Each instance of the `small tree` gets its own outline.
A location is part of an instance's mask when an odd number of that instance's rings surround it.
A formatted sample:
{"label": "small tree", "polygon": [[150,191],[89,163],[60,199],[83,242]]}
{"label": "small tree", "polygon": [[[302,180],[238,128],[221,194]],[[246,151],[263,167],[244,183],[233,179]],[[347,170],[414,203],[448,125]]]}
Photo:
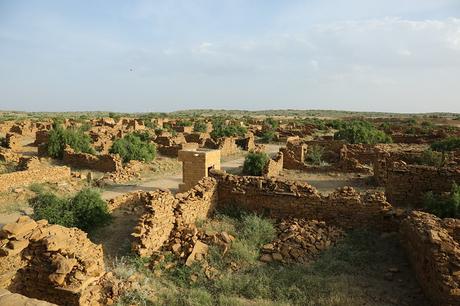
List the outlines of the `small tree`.
{"label": "small tree", "polygon": [[269,156],[265,153],[261,152],[251,152],[249,153],[248,153],[245,159],[243,166],[243,173],[247,175],[258,176],[262,175],[264,169],[269,160]]}
{"label": "small tree", "polygon": [[443,153],[442,154],[442,162],[444,163],[446,158],[445,157],[446,152],[453,151],[459,149],[460,149],[460,137],[448,137],[448,138],[435,142],[431,144],[431,149],[435,151]]}
{"label": "small tree", "polygon": [[138,160],[146,162],[152,161],[156,156],[156,149],[155,145],[147,141],[143,141],[140,137],[134,134],[127,134],[121,139],[117,139],[113,144],[110,150],[110,153],[119,154],[122,158],[124,162],[128,162],[131,160]]}
{"label": "small tree", "polygon": [[80,129],[65,129],[58,125],[50,131],[49,137],[48,148],[48,153],[51,157],[58,158],[62,158],[64,150],[67,145],[69,146],[77,152],[81,152],[86,153],[95,154],[95,150],[91,145],[91,138],[87,135]]}
{"label": "small tree", "polygon": [[430,149],[426,149],[428,150],[423,151],[419,159],[419,163],[425,165],[440,167],[443,165],[444,161],[443,162],[443,157],[441,153],[434,151]]}

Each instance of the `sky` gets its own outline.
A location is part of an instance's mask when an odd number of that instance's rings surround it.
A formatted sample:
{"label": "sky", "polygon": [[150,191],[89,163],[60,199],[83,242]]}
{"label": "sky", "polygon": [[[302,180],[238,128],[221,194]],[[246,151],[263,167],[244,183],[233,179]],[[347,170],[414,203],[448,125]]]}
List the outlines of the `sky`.
{"label": "sky", "polygon": [[181,1],[113,0],[0,0],[0,109],[28,111],[83,111],[158,112],[188,109],[324,109],[397,112],[460,112],[460,0],[185,0]]}

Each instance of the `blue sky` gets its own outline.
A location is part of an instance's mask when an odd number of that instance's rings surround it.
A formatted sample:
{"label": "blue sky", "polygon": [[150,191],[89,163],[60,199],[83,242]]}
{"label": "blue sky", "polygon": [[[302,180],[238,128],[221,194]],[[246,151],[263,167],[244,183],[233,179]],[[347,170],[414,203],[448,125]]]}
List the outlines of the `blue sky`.
{"label": "blue sky", "polygon": [[322,0],[300,1],[242,0],[126,1],[116,0],[98,1],[0,0],[0,109],[35,111],[107,110],[128,112],[165,111],[198,108],[238,109],[276,109],[280,108],[412,112],[445,111],[460,112],[460,0]]}

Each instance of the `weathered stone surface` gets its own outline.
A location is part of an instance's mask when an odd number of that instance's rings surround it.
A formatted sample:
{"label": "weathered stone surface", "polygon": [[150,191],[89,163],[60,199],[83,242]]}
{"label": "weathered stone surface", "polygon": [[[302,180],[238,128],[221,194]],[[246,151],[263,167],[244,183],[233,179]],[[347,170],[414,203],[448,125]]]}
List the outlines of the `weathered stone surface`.
{"label": "weathered stone surface", "polygon": [[104,275],[105,271],[101,246],[93,244],[87,237],[86,233],[76,228],[68,228],[57,225],[50,225],[44,220],[36,222],[27,217],[21,217],[15,222],[4,226],[0,232],[1,241],[0,248],[0,288],[8,288],[10,291],[61,305],[98,305],[100,298],[100,289],[97,284],[98,280]]}
{"label": "weathered stone surface", "polygon": [[450,305],[448,306],[460,305],[460,248],[459,241],[454,238],[451,233],[460,230],[460,220],[446,219],[442,220],[430,214],[417,211],[413,211],[406,219],[402,221],[400,228],[400,234],[403,246],[406,250],[420,285],[423,289],[426,296],[432,301],[433,305]]}

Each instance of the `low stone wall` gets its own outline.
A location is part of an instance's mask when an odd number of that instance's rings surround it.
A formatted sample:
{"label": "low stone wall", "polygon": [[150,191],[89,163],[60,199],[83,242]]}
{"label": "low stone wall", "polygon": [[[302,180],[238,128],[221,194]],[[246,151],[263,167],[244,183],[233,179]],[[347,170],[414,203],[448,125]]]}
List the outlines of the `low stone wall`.
{"label": "low stone wall", "polygon": [[394,162],[399,161],[403,161],[407,163],[414,163],[419,160],[419,159],[422,154],[429,146],[424,144],[421,145],[417,144],[379,144],[374,147],[375,153],[374,161],[372,162],[373,166],[374,178],[376,182],[379,186],[383,186],[386,182],[388,177],[388,173],[387,172]]}
{"label": "low stone wall", "polygon": [[236,140],[236,144],[241,148],[246,151],[253,151],[256,147],[254,136],[252,134],[248,136],[249,137],[238,139]]}
{"label": "low stone wall", "polygon": [[94,171],[107,172],[115,172],[119,171],[123,167],[121,158],[117,155],[108,154],[102,155],[96,155],[85,153],[77,153],[69,147],[64,150],[64,152],[62,160],[64,164],[76,168],[89,169]]}
{"label": "low stone wall", "polygon": [[269,159],[263,171],[263,175],[265,176],[272,177],[278,176],[283,169],[283,153],[279,152],[273,159]]}
{"label": "low stone wall", "polygon": [[11,188],[15,187],[26,186],[35,183],[56,182],[60,182],[69,178],[70,178],[71,174],[70,168],[65,166],[60,167],[45,167],[39,168],[23,171],[19,171],[0,175],[0,192],[7,191]]}
{"label": "low stone wall", "polygon": [[442,220],[430,214],[414,211],[406,219],[402,221],[400,228],[400,234],[403,246],[406,250],[409,260],[415,271],[415,274],[425,294],[431,301],[435,305],[460,305],[460,247],[458,237],[454,238],[453,232],[460,233],[460,220],[456,219],[446,219]]}
{"label": "low stone wall", "polygon": [[392,207],[381,192],[361,194],[352,188],[340,188],[328,195],[323,195],[312,186],[307,184],[283,180],[268,179],[259,177],[245,177],[230,175],[220,171],[211,171],[212,175],[218,182],[218,206],[237,206],[243,209],[278,218],[291,217],[306,218],[325,221],[329,224],[336,225],[347,229],[359,227],[374,228],[384,230],[395,230],[397,222],[390,215]]}
{"label": "low stone wall", "polygon": [[49,225],[45,219],[37,222],[25,216],[19,218],[16,222],[5,225],[0,232],[1,241],[0,250],[0,288],[6,288],[12,292],[62,305],[92,305],[97,304],[101,297],[100,288],[97,284],[98,280],[105,274],[102,246],[93,244],[87,237],[86,233],[76,228],[68,228],[57,225]]}
{"label": "low stone wall", "polygon": [[449,192],[453,182],[460,183],[460,167],[454,168],[445,167],[441,168],[419,165],[409,165],[402,162],[394,162],[391,167],[387,169],[387,177],[385,183],[385,194],[389,202],[395,206],[411,207],[415,208],[420,207],[423,203],[423,197],[425,193],[431,191],[435,193]]}

